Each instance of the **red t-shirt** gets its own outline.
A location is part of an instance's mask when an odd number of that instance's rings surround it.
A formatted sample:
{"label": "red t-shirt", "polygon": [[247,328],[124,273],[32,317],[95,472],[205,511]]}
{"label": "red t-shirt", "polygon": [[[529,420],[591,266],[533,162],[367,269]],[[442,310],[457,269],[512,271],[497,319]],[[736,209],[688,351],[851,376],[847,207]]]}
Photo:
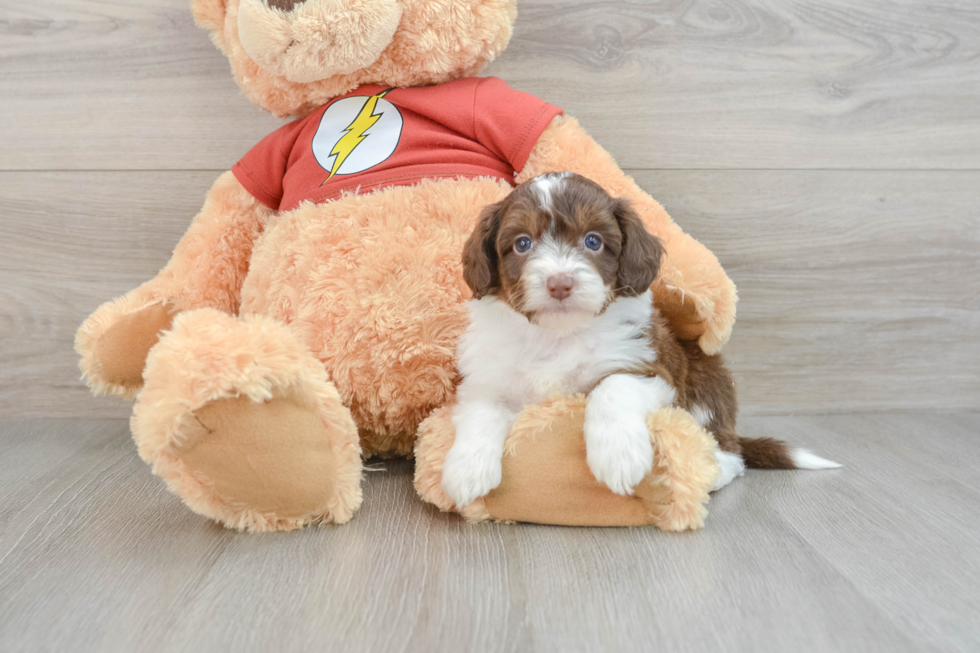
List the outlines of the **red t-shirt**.
{"label": "red t-shirt", "polygon": [[501,79],[491,78],[466,78],[435,86],[391,89],[373,85],[363,86],[332,101],[303,119],[285,125],[262,140],[231,169],[235,176],[256,199],[275,210],[289,211],[304,201],[322,202],[336,197],[343,191],[365,192],[388,186],[413,184],[424,178],[442,178],[490,176],[513,182],[514,174],[522,168],[539,136],[561,110],[531,95],[511,89]]}

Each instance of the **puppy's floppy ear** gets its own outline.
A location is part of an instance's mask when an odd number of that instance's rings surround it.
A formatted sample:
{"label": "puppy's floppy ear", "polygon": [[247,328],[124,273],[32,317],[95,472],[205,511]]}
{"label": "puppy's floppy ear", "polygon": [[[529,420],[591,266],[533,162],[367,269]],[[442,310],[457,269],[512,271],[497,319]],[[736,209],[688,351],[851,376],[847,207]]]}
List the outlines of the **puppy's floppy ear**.
{"label": "puppy's floppy ear", "polygon": [[478,224],[465,244],[463,254],[463,278],[472,291],[476,300],[499,289],[500,285],[496,240],[505,210],[504,202],[487,206],[483,211]]}
{"label": "puppy's floppy ear", "polygon": [[620,296],[636,296],[648,290],[658,274],[664,252],[664,248],[661,240],[647,231],[638,215],[627,200],[617,199],[614,214],[622,235],[622,246],[620,254],[616,293]]}

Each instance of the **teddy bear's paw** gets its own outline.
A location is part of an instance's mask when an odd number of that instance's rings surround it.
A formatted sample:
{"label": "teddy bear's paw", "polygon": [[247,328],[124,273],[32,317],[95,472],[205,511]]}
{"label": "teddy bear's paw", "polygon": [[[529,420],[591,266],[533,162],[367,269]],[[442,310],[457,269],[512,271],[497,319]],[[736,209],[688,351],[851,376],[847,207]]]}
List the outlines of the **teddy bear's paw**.
{"label": "teddy bear's paw", "polygon": [[673,334],[677,337],[684,340],[696,340],[703,335],[707,327],[705,318],[699,311],[695,294],[668,286],[661,280],[653,285],[654,297],[654,303],[658,310],[667,320]]}
{"label": "teddy bear's paw", "polygon": [[106,303],[88,318],[81,326],[76,336],[76,349],[81,357],[80,366],[86,380],[97,394],[110,393],[129,399],[133,398],[143,382],[142,374],[148,352],[157,342],[161,332],[169,328],[178,310],[172,303],[159,301],[137,309],[130,309],[126,300]]}
{"label": "teddy bear's paw", "polygon": [[736,314],[737,292],[734,284],[726,274],[715,256],[703,245],[686,234],[679,234],[671,238],[668,245],[667,261],[662,269],[660,278],[653,286],[655,305],[668,322],[673,333],[683,340],[697,340],[702,350],[709,355],[718,353],[730,337]]}
{"label": "teddy bear's paw", "polygon": [[287,326],[258,315],[240,319],[209,309],[183,312],[148,356],[144,387],[139,394],[131,425],[141,455],[191,509],[233,528],[261,531],[294,529],[312,523],[348,521],[361,502],[361,460],[357,432],[348,408],[343,405],[322,364],[295,337]]}

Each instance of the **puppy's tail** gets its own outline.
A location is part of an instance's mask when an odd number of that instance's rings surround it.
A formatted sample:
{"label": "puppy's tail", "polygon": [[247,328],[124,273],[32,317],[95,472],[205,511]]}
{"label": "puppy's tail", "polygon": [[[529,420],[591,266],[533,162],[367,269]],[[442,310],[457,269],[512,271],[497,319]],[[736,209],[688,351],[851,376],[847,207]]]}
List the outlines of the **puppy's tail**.
{"label": "puppy's tail", "polygon": [[820,457],[805,449],[793,448],[783,441],[771,438],[749,438],[739,437],[742,456],[747,467],[759,469],[806,469],[813,470],[839,468],[840,464]]}

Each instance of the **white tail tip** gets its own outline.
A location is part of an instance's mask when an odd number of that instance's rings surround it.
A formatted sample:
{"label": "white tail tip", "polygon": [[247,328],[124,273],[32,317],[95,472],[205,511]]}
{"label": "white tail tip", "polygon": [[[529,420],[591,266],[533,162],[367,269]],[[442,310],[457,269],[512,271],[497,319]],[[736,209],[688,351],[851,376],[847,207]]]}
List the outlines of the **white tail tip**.
{"label": "white tail tip", "polygon": [[816,455],[805,449],[794,449],[790,451],[790,456],[797,469],[805,469],[812,470],[841,468],[840,464],[823,458]]}

